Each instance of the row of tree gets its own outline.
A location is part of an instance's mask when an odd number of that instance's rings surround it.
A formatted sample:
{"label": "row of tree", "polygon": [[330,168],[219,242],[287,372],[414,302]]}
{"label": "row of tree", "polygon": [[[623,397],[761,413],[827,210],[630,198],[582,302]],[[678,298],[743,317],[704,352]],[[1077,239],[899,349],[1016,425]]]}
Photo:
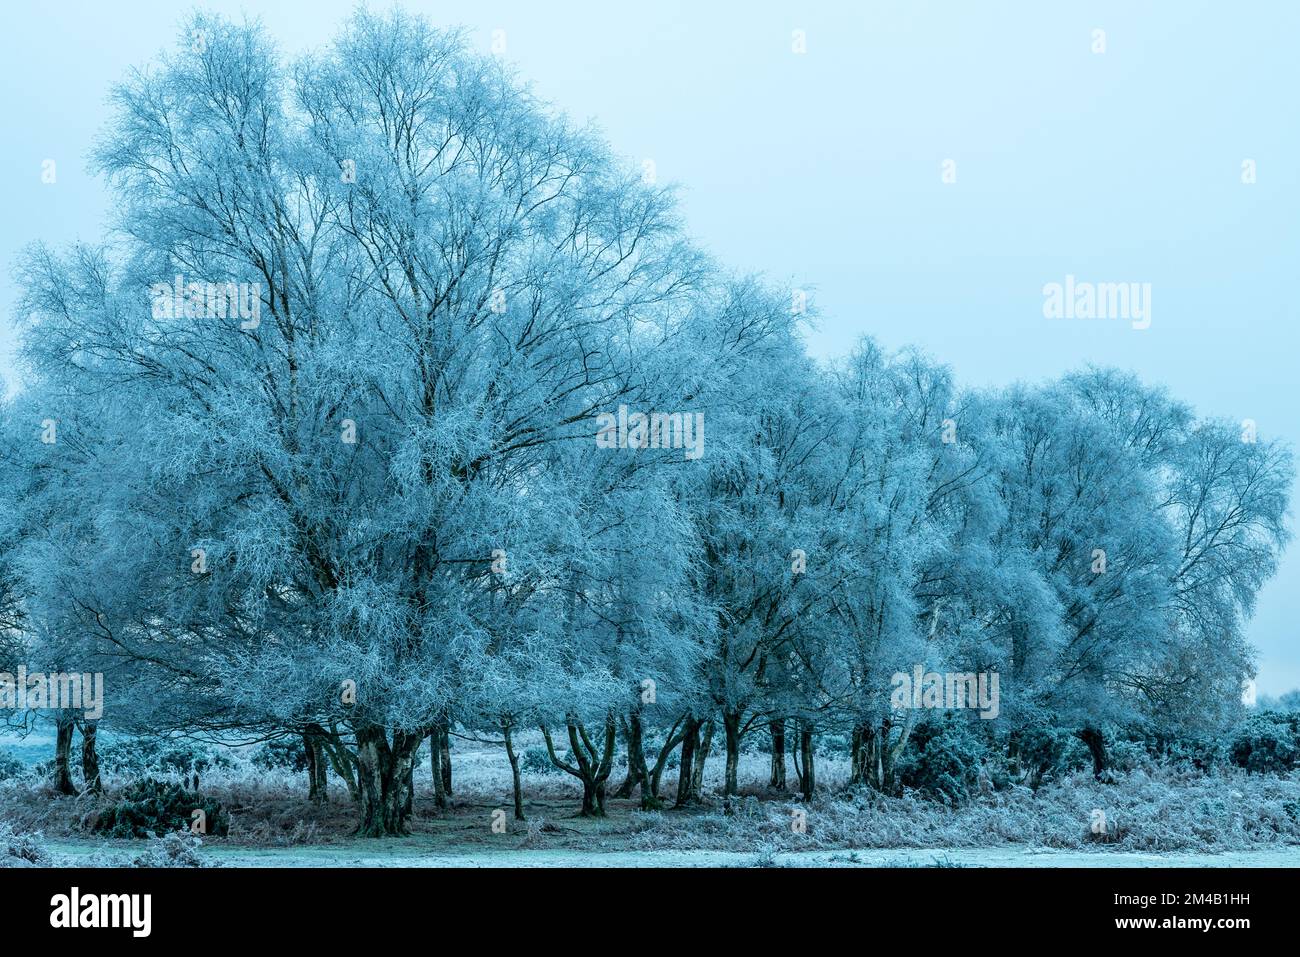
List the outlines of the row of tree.
{"label": "row of tree", "polygon": [[[621,737],[629,766],[626,790],[654,807],[669,754],[680,748],[679,804],[697,795],[697,759],[722,739],[726,793],[735,793],[742,741],[757,730],[772,737],[772,783],[784,787],[788,747],[805,797],[815,792],[814,735],[830,728],[851,732],[855,779],[889,791],[916,714],[891,703],[892,675],[924,669],[1000,674],[998,732],[1012,751],[1046,724],[1077,730],[1104,769],[1103,728],[1142,721],[1172,728],[1231,719],[1252,666],[1242,629],[1285,541],[1290,453],[1236,423],[1199,419],[1184,405],[1122,373],[1091,369],[1052,383],[987,392],[958,390],[946,369],[913,352],[891,355],[866,340],[843,362],[814,363],[803,350],[801,297],[723,271],[683,237],[671,193],[618,164],[594,134],[555,118],[497,63],[417,19],[358,14],[328,50],[286,66],[258,27],[197,18],[177,52],[123,84],[95,159],[115,191],[118,226],[103,245],[29,250],[20,267],[25,388],[3,408],[0,633],[8,662],[107,676],[106,720],[127,733],[181,732],[230,739],[301,735],[314,795],[322,796],[328,767],[349,783],[365,835],[405,830],[416,750],[430,738],[439,800],[449,784],[448,732],[454,726],[500,736],[519,781],[512,731],[541,727],[552,761],[583,782],[585,813],[600,814]],[[638,413],[658,416],[619,448],[597,423]],[[256,310],[212,309],[213,290],[251,289]],[[158,284],[183,289],[182,308],[157,309]],[[74,715],[58,719],[64,767]],[[679,440],[696,423],[694,454]]]}

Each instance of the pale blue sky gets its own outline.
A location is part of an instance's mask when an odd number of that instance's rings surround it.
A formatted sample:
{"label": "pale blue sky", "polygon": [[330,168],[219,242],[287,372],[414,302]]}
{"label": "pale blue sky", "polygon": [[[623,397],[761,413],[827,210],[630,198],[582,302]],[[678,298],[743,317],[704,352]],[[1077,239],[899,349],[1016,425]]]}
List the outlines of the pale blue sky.
{"label": "pale blue sky", "polygon": [[[505,30],[506,55],[543,96],[576,118],[597,120],[617,150],[636,160],[654,159],[660,178],[680,182],[690,230],[723,261],[814,289],[823,321],[811,344],[820,356],[841,353],[864,332],[892,347],[915,342],[953,366],[960,380],[977,385],[1045,378],[1089,360],[1129,368],[1212,414],[1255,419],[1262,434],[1300,443],[1294,395],[1300,239],[1300,75],[1295,51],[1300,9],[1296,2],[1087,2],[925,3],[659,2],[618,8],[609,2],[413,2],[405,4],[444,25],[463,24],[486,51],[494,29]],[[68,2],[11,6],[0,39],[0,99],[8,113],[0,162],[0,309],[9,314],[14,295],[7,264],[27,240],[95,239],[102,233],[107,194],[83,167],[112,81],[174,42],[179,6],[140,0],[126,3]],[[1300,686],[1300,547],[1298,543],[1263,596],[1250,635],[1260,650],[1260,692],[1277,693]],[[1042,286],[1071,273],[1083,280],[1151,282],[1152,324],[1142,332],[1123,322],[1048,321],[1042,315]],[[288,53],[325,42],[353,7],[349,0],[205,4],[206,9],[260,16]],[[10,331],[0,332],[0,374],[12,377]],[[1257,162],[1258,183],[1241,183],[1242,160]],[[40,182],[44,159],[57,160],[57,183]],[[956,160],[957,183],[941,182],[943,160]],[[1093,29],[1106,30],[1106,53],[1092,53]],[[807,54],[790,50],[795,29],[806,31]]]}

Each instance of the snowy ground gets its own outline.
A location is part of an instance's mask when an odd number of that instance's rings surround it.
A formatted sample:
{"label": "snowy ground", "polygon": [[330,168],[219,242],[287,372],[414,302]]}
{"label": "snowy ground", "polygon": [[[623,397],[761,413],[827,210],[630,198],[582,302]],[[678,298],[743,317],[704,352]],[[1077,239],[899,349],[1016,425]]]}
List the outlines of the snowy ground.
{"label": "snowy ground", "polygon": [[[434,808],[426,757],[417,776],[416,812],[410,837],[375,841],[355,838],[356,811],[335,780],[328,805],[308,803],[302,774],[258,769],[241,760],[237,767],[206,772],[203,786],[232,810],[229,836],[205,838],[199,854],[205,864],[239,867],[718,867],[1300,867],[1300,772],[1283,777],[1234,773],[1213,777],[1171,768],[1137,769],[1104,786],[1083,772],[1031,793],[1026,789],[985,795],[956,811],[916,797],[844,799],[848,768],[841,756],[825,755],[818,767],[824,797],[806,807],[792,795],[764,791],[769,757],[758,752],[742,755],[739,777],[750,795],[725,812],[720,797],[722,761],[709,761],[704,805],[690,810],[640,814],[634,801],[611,799],[608,819],[580,819],[578,784],[566,775],[536,771],[524,775],[526,825],[512,820],[503,835],[492,829],[495,815],[505,816],[510,802],[510,769],[499,747],[457,739],[454,746],[455,800],[449,811]],[[96,805],[91,797],[56,798],[32,780],[0,782],[0,823],[38,836],[54,866],[127,866],[150,851],[151,841],[96,840],[83,825]],[[1123,828],[1119,841],[1099,845],[1087,837],[1096,808]],[[10,750],[30,763],[48,759],[53,743],[33,736]],[[806,817],[806,835],[793,830],[794,816]],[[109,778],[110,794],[126,781]]]}
{"label": "snowy ground", "polygon": [[[765,866],[826,867],[1145,867],[1300,867],[1300,847],[1217,854],[1141,853],[1101,850],[1096,852],[1033,848],[901,849],[781,853],[765,859],[753,853],[710,851],[586,851],[570,849],[467,848],[459,851],[432,847],[417,838],[400,841],[370,841],[339,845],[269,849],[210,847],[200,853],[213,864],[238,867],[740,867]],[[139,842],[78,842],[51,842],[49,847],[61,865],[76,866],[95,854],[120,850],[125,855],[140,848]]]}

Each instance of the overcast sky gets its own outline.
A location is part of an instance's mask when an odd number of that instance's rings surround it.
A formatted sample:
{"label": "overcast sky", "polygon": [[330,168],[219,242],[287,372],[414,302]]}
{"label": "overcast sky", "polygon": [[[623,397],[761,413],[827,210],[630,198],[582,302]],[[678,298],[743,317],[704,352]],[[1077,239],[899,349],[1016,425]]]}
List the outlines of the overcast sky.
{"label": "overcast sky", "polygon": [[[812,289],[822,319],[811,346],[821,357],[843,353],[864,333],[892,347],[916,343],[952,366],[961,382],[979,385],[1046,378],[1089,361],[1131,369],[1212,415],[1255,420],[1262,435],[1297,442],[1297,280],[1300,276],[1300,75],[1295,48],[1300,22],[1298,3],[1039,2],[642,3],[445,2],[404,4],[447,26],[462,24],[485,51],[504,37],[505,53],[540,95],[576,119],[597,121],[617,150],[680,185],[690,231],[723,262]],[[84,167],[112,82],[176,42],[179,9],[165,2],[66,2],[9,6],[0,38],[0,99],[7,112],[0,163],[0,308],[9,316],[15,293],[8,273],[16,250],[37,237],[56,243],[102,236],[108,195]],[[1260,651],[1259,691],[1272,695],[1299,686],[1300,548],[1298,544],[1264,593],[1249,634]],[[1049,320],[1043,316],[1043,286],[1069,275],[1081,281],[1151,283],[1150,328],[1122,321]],[[325,42],[354,6],[349,1],[207,3],[205,9],[260,17],[288,54]],[[11,330],[0,331],[0,375],[14,381]],[[55,160],[56,182],[42,183],[42,163]],[[1254,161],[1255,183],[1242,182],[1246,160]]]}

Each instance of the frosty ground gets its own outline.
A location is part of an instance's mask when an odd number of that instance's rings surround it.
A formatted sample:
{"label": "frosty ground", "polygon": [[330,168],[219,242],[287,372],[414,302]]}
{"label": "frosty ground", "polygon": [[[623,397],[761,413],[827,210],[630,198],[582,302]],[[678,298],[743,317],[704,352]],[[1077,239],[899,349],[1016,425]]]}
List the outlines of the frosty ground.
{"label": "frosty ground", "polygon": [[[567,775],[535,771],[524,774],[525,821],[511,820],[509,767],[498,746],[459,739],[455,747],[456,785],[451,808],[439,810],[434,804],[427,763],[417,779],[415,813],[408,838],[365,839],[354,836],[355,809],[344,790],[333,786],[327,805],[308,802],[302,775],[285,770],[258,770],[236,755],[232,766],[207,771],[202,788],[230,808],[230,834],[193,841],[101,839],[84,827],[104,798],[52,796],[37,778],[0,782],[0,827],[27,837],[30,861],[10,850],[10,861],[46,866],[443,867],[1197,867],[1300,867],[1300,775],[1253,775],[1231,770],[1207,775],[1190,768],[1149,763],[1123,770],[1113,783],[1097,783],[1087,771],[1066,775],[1034,791],[1021,787],[984,793],[957,809],[914,794],[893,797],[847,788],[848,763],[825,756],[825,796],[805,806],[795,795],[773,793],[764,785],[769,756],[759,751],[742,755],[740,798],[721,799],[721,762],[710,762],[703,804],[689,809],[641,812],[633,800],[610,799],[608,818],[579,817],[580,788]],[[1089,821],[1100,808],[1113,826],[1105,839],[1092,832]],[[34,740],[24,751],[34,757],[46,749]]]}
{"label": "frosty ground", "polygon": [[[604,840],[591,850],[498,848],[448,849],[439,841],[420,837],[402,840],[364,840],[312,847],[248,849],[226,844],[202,848],[201,852],[211,866],[260,867],[511,867],[534,868],[565,867],[953,867],[1085,867],[1215,867],[1300,867],[1300,847],[1216,854],[1140,853],[1110,850],[1076,851],[1026,847],[966,848],[944,850],[905,848],[886,850],[810,851],[781,853],[671,850],[659,851],[604,850]],[[86,866],[108,853],[120,853],[124,861],[139,853],[139,843],[118,849],[114,843],[84,842],[51,842],[55,866]]]}

